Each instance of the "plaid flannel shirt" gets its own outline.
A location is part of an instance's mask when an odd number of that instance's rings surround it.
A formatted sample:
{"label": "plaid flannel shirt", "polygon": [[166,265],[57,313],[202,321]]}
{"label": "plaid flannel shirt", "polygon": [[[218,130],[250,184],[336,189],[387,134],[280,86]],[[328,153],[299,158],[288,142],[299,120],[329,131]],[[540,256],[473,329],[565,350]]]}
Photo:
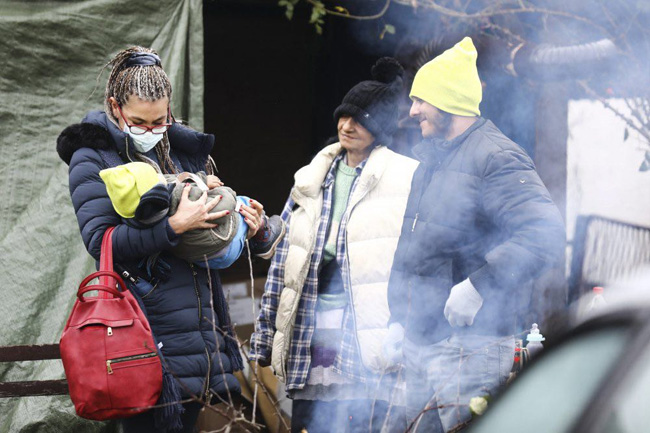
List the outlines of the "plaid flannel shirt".
{"label": "plaid flannel shirt", "polygon": [[[311,363],[310,348],[312,336],[314,332],[319,268],[322,259],[331,213],[334,180],[338,163],[343,159],[344,151],[334,159],[322,185],[323,202],[319,226],[314,249],[311,255],[310,267],[304,284],[299,304],[287,362],[287,390],[302,389],[306,383]],[[255,332],[251,338],[251,360],[263,359],[270,360],[275,326],[275,320],[281,293],[284,288],[284,267],[289,247],[287,235],[276,248],[268,274],[259,315],[255,325]],[[342,270],[344,288],[350,300],[344,314],[342,342],[333,366],[335,371],[349,378],[365,382],[365,372],[360,359],[351,294],[346,236],[346,228],[351,209],[346,209],[340,223],[337,237],[336,256]],[[288,234],[292,211],[296,202],[289,196],[281,215],[286,224]],[[349,197],[352,197],[362,170],[368,160],[364,160],[356,169],[357,175],[352,185]]]}

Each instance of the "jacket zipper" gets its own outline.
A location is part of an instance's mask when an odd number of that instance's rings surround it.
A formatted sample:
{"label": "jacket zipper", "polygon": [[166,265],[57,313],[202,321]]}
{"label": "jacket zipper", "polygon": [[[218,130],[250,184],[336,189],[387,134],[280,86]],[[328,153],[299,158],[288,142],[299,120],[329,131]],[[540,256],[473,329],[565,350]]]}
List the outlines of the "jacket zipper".
{"label": "jacket zipper", "polygon": [[[194,287],[195,293],[197,297],[198,307],[198,330],[200,334],[201,332],[202,305],[198,288],[197,279],[197,273],[193,264],[189,263],[190,267],[192,271]],[[210,383],[211,363],[211,358],[207,347],[206,345],[205,350],[207,361],[207,369],[208,367],[206,378],[207,378],[205,386],[204,395],[205,401],[209,402]]]}
{"label": "jacket zipper", "polygon": [[202,306],[199,291],[197,285],[196,277],[198,275],[192,263],[189,263],[190,267],[192,271],[194,287],[195,293],[197,297],[198,307],[198,321],[199,319],[198,328],[200,332],[200,326],[202,310]]}
{"label": "jacket zipper", "polygon": [[416,213],[412,226],[411,232],[414,232],[419,215],[419,212],[416,212]]}
{"label": "jacket zipper", "polygon": [[106,365],[108,374],[113,374],[112,364],[129,361],[143,359],[151,358],[157,356],[157,352],[150,352],[148,353],[142,354],[123,357],[118,358],[110,359],[106,361]]}
{"label": "jacket zipper", "polygon": [[417,204],[415,217],[412,225],[411,232],[414,232],[419,216],[419,212],[422,198],[425,192],[426,188],[437,168],[441,165],[441,161],[438,160],[435,169],[426,169],[424,178],[426,183],[427,184],[423,184],[419,193]]}
{"label": "jacket zipper", "polygon": [[[354,333],[356,345],[358,352],[359,358],[363,367],[363,361],[361,347],[358,338],[358,328],[356,318],[356,312],[354,306],[354,300],[352,286],[351,282],[350,267],[349,251],[347,239],[347,227],[346,229],[345,236],[344,243],[345,241],[345,246],[347,269],[347,280],[350,302],[352,303],[350,304],[354,328]],[[348,224],[352,212],[358,203],[367,195],[367,190],[363,195],[357,202],[349,211],[347,214],[347,222]]]}
{"label": "jacket zipper", "polygon": [[[206,378],[207,378],[206,382],[204,398],[205,399],[205,403],[210,404],[210,387],[209,385],[210,381],[211,367],[211,363],[212,359],[211,358],[207,346],[205,349],[206,355],[208,362],[208,368]],[[217,356],[221,356],[218,353]]]}
{"label": "jacket zipper", "polygon": [[[347,264],[347,280],[352,318],[354,326],[354,338],[359,357],[362,366],[363,368],[363,360],[361,348],[358,338],[358,328],[356,318],[356,313],[354,305],[354,299],[351,281],[349,251],[347,237],[347,226],[346,228],[344,241],[345,245],[345,260]],[[369,191],[362,191],[362,194],[354,205],[346,212],[347,214],[346,226],[349,221],[351,214],[354,209],[368,193]],[[350,198],[353,197],[351,193]]]}
{"label": "jacket zipper", "polygon": [[[414,232],[419,216],[419,212],[422,198],[425,192],[426,188],[430,182],[437,168],[439,168],[441,164],[441,160],[438,160],[435,168],[427,168],[424,173],[423,180],[417,201],[415,218],[412,225],[411,232],[412,234]],[[411,304],[411,294],[413,283],[413,276],[409,275],[407,282],[407,309],[405,317],[406,320],[405,324],[405,329],[409,327],[408,320],[410,316]],[[410,236],[409,237],[406,254],[408,258],[413,243]]]}
{"label": "jacket zipper", "polygon": [[125,146],[127,158],[129,161],[133,162],[133,161],[130,156],[129,151],[129,147],[128,134],[125,138]]}

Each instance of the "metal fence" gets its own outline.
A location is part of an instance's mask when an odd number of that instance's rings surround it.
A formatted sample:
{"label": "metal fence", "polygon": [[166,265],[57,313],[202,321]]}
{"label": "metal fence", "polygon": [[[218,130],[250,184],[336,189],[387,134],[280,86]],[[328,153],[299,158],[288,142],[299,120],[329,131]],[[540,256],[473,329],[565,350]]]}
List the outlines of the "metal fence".
{"label": "metal fence", "polygon": [[595,286],[604,286],[619,279],[633,277],[646,266],[650,265],[650,227],[638,226],[597,216],[579,216],[576,223],[576,230],[573,243],[573,251],[569,284],[569,302],[573,302],[583,294],[589,291]]}

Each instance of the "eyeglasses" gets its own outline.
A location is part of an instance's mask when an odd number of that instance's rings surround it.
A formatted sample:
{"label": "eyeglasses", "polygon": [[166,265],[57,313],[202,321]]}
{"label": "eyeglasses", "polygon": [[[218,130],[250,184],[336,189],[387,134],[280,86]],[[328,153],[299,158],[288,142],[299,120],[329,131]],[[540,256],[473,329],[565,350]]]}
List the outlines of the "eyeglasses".
{"label": "eyeglasses", "polygon": [[[137,135],[142,135],[149,131],[150,131],[154,134],[161,134],[167,131],[172,124],[173,123],[165,123],[153,126],[139,125],[130,124],[125,117],[119,105],[117,105],[119,112],[131,133]],[[171,119],[171,114],[170,109],[168,106],[167,119]]]}

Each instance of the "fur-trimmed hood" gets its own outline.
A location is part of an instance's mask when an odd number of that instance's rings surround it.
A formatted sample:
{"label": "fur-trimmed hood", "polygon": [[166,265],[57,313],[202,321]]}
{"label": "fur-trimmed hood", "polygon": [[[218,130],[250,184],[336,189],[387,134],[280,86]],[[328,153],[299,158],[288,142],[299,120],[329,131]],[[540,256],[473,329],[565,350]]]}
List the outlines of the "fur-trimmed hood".
{"label": "fur-trimmed hood", "polygon": [[80,148],[87,147],[97,149],[109,149],[112,145],[112,138],[106,129],[98,125],[87,123],[78,123],[66,127],[61,133],[57,139],[56,150],[62,160],[69,166],[73,153]]}
{"label": "fur-trimmed hood", "polygon": [[[129,152],[134,152],[133,142],[130,136],[118,128],[114,123],[110,121],[105,113],[101,111],[90,111],[81,123],[70,125],[63,130],[57,139],[57,152],[62,160],[69,165],[74,152],[80,148],[107,149],[114,148],[125,160],[127,152],[125,147],[129,146]],[[186,154],[206,159],[213,147],[215,139],[213,135],[195,131],[175,122],[167,132],[171,149],[180,151]]]}

